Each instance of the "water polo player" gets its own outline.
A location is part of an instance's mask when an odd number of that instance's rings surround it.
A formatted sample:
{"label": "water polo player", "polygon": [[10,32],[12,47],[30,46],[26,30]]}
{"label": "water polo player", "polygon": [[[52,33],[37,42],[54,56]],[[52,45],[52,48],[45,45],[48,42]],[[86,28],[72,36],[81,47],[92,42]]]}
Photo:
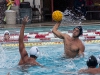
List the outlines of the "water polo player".
{"label": "water polo player", "polygon": [[4,33],[4,36],[3,41],[7,41],[6,42],[10,40],[10,33],[7,29]]}
{"label": "water polo player", "polygon": [[23,41],[24,35],[24,31],[26,23],[29,21],[28,17],[24,17],[23,22],[21,23],[23,23],[20,30],[19,41],[19,50],[21,58],[20,57],[19,65],[33,65],[31,66],[36,65],[42,66],[37,62],[36,63],[36,58],[37,58],[39,54],[39,50],[38,47],[32,47],[30,50],[30,58],[28,55],[27,51],[25,50],[25,46]]}
{"label": "water polo player", "polygon": [[83,31],[81,26],[76,26],[73,30],[72,36],[69,35],[65,33],[60,33],[62,32],[58,31],[58,27],[60,26],[60,22],[57,22],[53,28],[52,32],[59,38],[63,39],[64,45],[64,53],[65,57],[69,58],[73,58],[77,56],[82,56],[80,55],[84,56],[84,53],[85,47],[81,40],[79,38],[80,35],[82,35]]}
{"label": "water polo player", "polygon": [[89,69],[83,69],[79,70],[79,74],[85,73],[93,75],[100,75],[100,67],[97,68],[97,65],[100,64],[100,59],[95,57],[96,56],[91,55],[88,59],[86,63],[88,68]]}

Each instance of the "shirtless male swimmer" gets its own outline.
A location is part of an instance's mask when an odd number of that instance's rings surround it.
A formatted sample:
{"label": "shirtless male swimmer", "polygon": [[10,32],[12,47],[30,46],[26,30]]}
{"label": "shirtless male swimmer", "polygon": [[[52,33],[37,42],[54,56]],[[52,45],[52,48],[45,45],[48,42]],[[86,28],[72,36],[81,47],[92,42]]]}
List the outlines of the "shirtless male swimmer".
{"label": "shirtless male swimmer", "polygon": [[82,56],[80,55],[84,56],[84,53],[85,47],[81,40],[79,38],[80,35],[82,35],[83,31],[81,26],[77,26],[73,29],[73,33],[72,36],[69,36],[69,35],[65,33],[60,33],[62,32],[58,31],[58,27],[60,26],[60,22],[57,22],[53,28],[52,32],[59,38],[63,39],[64,45],[64,53],[65,57],[69,58],[73,58],[77,56]]}
{"label": "shirtless male swimmer", "polygon": [[30,50],[30,57],[29,57],[27,52],[25,48],[24,41],[23,43],[24,35],[24,31],[26,23],[29,21],[28,17],[26,17],[28,16],[24,17],[20,31],[19,40],[19,50],[21,58],[20,57],[19,65],[32,65],[32,66],[36,65],[41,66],[37,61],[36,63],[36,60],[39,54],[39,51],[37,47],[32,47]]}

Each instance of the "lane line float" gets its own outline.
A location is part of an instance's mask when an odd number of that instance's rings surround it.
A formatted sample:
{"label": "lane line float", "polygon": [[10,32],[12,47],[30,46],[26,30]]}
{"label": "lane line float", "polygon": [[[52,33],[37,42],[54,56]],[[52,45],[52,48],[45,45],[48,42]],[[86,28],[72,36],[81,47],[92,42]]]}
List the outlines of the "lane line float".
{"label": "lane line float", "polygon": [[[52,45],[56,45],[63,44],[63,42],[36,42],[34,43],[24,43],[26,47],[35,46],[41,46]],[[20,45],[17,43],[8,43],[6,44],[6,43],[1,45],[4,47],[16,47]]]}
{"label": "lane line float", "polygon": [[[35,42],[31,43],[33,42],[28,43],[30,42],[24,43],[26,47],[37,46],[41,46],[54,45],[59,45],[63,44],[63,41],[59,41],[61,42]],[[0,45],[3,47],[18,47],[20,45],[17,43],[5,43]],[[90,40],[88,41],[84,41],[84,43],[89,44],[91,44],[100,43],[100,40]]]}

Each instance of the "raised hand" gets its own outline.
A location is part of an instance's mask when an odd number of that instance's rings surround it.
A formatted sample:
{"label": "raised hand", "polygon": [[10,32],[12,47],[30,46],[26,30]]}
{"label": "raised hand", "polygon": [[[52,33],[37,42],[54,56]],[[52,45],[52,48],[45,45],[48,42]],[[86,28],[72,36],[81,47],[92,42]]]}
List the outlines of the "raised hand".
{"label": "raised hand", "polygon": [[23,19],[22,24],[25,25],[26,25],[29,20],[29,16],[25,16]]}

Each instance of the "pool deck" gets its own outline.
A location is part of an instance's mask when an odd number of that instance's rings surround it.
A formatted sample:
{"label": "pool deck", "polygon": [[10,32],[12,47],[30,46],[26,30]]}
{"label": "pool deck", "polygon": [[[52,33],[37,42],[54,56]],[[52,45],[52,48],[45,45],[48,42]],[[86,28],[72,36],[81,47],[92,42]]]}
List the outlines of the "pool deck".
{"label": "pool deck", "polygon": [[[53,25],[57,22],[50,21],[52,22],[41,22],[37,23],[27,24],[26,27],[35,27],[48,26],[55,26]],[[100,20],[86,20],[82,22],[82,25],[92,25],[97,24],[95,25],[100,25]],[[10,25],[6,24],[0,24],[0,28],[17,28],[21,27],[21,24]],[[66,24],[66,26],[72,25],[70,24]]]}

